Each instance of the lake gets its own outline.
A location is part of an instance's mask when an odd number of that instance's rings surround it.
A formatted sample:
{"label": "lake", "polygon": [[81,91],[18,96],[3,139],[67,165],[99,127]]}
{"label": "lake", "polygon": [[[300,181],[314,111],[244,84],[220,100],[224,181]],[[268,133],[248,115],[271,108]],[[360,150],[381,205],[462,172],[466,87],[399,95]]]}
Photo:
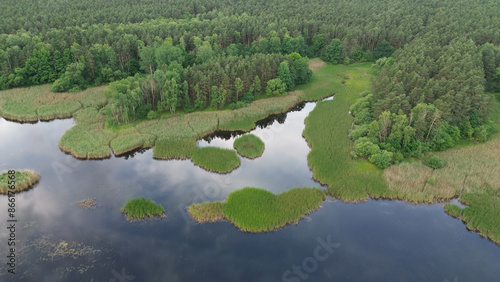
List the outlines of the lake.
{"label": "lake", "polygon": [[[287,114],[274,116],[261,122],[253,132],[263,140],[266,146],[263,156],[253,160],[242,158],[241,166],[230,173],[222,175],[205,171],[188,160],[153,160],[152,149],[137,151],[124,157],[87,161],[78,160],[60,150],[56,144],[63,133],[75,124],[72,119],[32,124],[20,124],[0,119],[0,171],[11,169],[31,169],[41,174],[41,182],[33,189],[16,195],[16,275],[7,273],[7,196],[0,197],[0,280],[6,281],[497,281],[500,276],[500,247],[472,232],[467,231],[463,222],[446,215],[441,204],[417,205],[396,201],[374,200],[358,204],[345,203],[331,198],[318,210],[300,221],[298,225],[291,225],[277,231],[263,234],[243,233],[227,222],[198,224],[188,217],[185,208],[193,203],[224,200],[229,193],[247,186],[264,188],[276,193],[303,186],[326,188],[311,179],[312,174],[307,164],[308,147],[302,135],[304,120],[316,103],[305,103]],[[119,210],[127,200],[142,196],[148,197],[165,208],[166,218],[128,223]],[[231,148],[235,136],[222,132],[198,141],[198,145]],[[95,198],[99,206],[94,209],[82,209],[74,203],[87,198]]]}

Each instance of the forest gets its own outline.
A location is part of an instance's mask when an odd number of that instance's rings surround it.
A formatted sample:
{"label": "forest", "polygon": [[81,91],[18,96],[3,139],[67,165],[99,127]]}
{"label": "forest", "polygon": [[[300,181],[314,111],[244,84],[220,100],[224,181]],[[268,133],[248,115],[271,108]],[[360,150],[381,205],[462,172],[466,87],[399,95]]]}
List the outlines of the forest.
{"label": "forest", "polygon": [[352,156],[367,158],[381,168],[429,150],[441,150],[454,146],[461,138],[484,142],[495,130],[495,123],[489,117],[494,91],[500,91],[500,4],[496,1],[457,1],[447,0],[399,1],[365,0],[279,1],[141,0],[137,1],[59,0],[46,1],[6,0],[0,20],[0,89],[5,89],[51,83],[53,92],[77,92],[89,87],[105,84],[110,85],[105,94],[109,102],[100,112],[107,116],[107,125],[118,125],[144,119],[153,119],[163,114],[184,111],[243,107],[256,98],[281,95],[310,80],[312,74],[307,65],[308,58],[320,57],[334,64],[351,64],[357,62],[373,62],[377,75],[372,93],[368,93],[351,108],[355,123],[349,137],[356,143]]}

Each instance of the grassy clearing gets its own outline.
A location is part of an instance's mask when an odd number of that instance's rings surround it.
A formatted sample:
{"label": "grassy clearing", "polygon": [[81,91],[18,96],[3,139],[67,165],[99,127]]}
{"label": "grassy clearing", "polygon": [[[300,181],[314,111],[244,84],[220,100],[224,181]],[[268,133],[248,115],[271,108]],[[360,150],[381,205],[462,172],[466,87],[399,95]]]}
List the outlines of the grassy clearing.
{"label": "grassy clearing", "polygon": [[239,166],[241,162],[235,151],[231,150],[214,147],[206,147],[202,148],[199,148],[194,151],[190,157],[193,163],[209,171],[221,173],[227,173],[233,170]]}
{"label": "grassy clearing", "polygon": [[128,200],[127,203],[121,208],[121,212],[127,216],[127,220],[132,221],[140,220],[146,217],[152,218],[155,216],[165,217],[164,212],[164,208],[160,205],[155,203],[151,200],[144,197]]}
{"label": "grassy clearing", "polygon": [[240,137],[235,140],[233,145],[234,147],[240,155],[252,159],[260,156],[263,154],[265,146],[260,138],[252,134],[247,134]]}
{"label": "grassy clearing", "polygon": [[[9,190],[16,193],[28,190],[34,187],[38,183],[40,179],[40,175],[37,173],[29,170],[19,171],[16,170],[14,175],[16,175],[14,179],[9,178],[9,175],[7,171],[1,174],[0,175],[0,194],[7,195]],[[14,185],[15,189],[9,189],[9,185]],[[8,184],[10,180],[11,184]],[[14,183],[11,182],[14,181]]]}
{"label": "grassy clearing", "polygon": [[219,202],[194,204],[188,208],[189,213],[197,222],[212,222],[225,219],[231,222],[239,229],[246,232],[258,233],[271,231],[279,229],[288,224],[294,223],[297,224],[301,218],[319,208],[321,204],[325,199],[325,195],[323,191],[317,188],[293,188],[278,195],[276,195],[266,190],[257,188],[248,187],[233,192],[228,196],[227,201],[223,203]]}
{"label": "grassy clearing", "polygon": [[[315,71],[313,78],[313,83],[311,87],[299,87],[303,92],[302,98],[315,99],[335,94],[335,99],[328,101],[318,102],[315,108],[305,120],[305,128],[303,135],[311,148],[308,158],[308,163],[313,172],[313,178],[323,184],[327,185],[329,194],[342,200],[355,202],[368,200],[369,196],[376,198],[396,198],[396,194],[388,190],[381,171],[367,161],[351,159],[350,154],[353,145],[347,134],[353,121],[352,116],[348,113],[350,105],[360,97],[363,92],[370,90],[372,74],[370,64],[356,64],[347,66],[326,64],[326,66]],[[341,82],[350,76],[344,84]]]}

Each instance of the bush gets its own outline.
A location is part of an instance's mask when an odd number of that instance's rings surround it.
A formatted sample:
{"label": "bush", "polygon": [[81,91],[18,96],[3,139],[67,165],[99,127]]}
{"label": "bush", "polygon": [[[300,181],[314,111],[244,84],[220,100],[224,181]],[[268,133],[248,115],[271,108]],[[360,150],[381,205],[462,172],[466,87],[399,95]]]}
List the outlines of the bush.
{"label": "bush", "polygon": [[235,103],[232,103],[229,105],[230,109],[234,110],[235,109],[243,108],[247,106],[247,103],[246,103],[242,101],[239,101]]}
{"label": "bush", "polygon": [[390,166],[392,161],[393,153],[389,152],[385,150],[382,150],[380,153],[372,155],[369,159],[370,162],[374,164],[378,167],[382,169],[383,169]]}
{"label": "bush", "polygon": [[370,125],[364,124],[363,125],[357,126],[355,126],[353,130],[350,131],[349,136],[351,139],[355,141],[360,138],[365,136],[368,134],[369,126]]}
{"label": "bush", "polygon": [[435,183],[435,176],[433,176],[429,178],[427,182],[429,184],[434,185]]}
{"label": "bush", "polygon": [[355,143],[355,147],[354,148],[356,155],[361,157],[373,155],[380,153],[380,150],[379,146],[373,143],[367,138],[363,137],[358,139]]}
{"label": "bush", "polygon": [[442,160],[437,156],[432,156],[426,160],[424,164],[432,168],[437,169],[441,168],[445,166],[445,162]]}
{"label": "bush", "polygon": [[155,111],[150,110],[152,111],[149,111],[147,115],[147,119],[152,120],[150,119],[155,119],[159,116],[158,115]]}

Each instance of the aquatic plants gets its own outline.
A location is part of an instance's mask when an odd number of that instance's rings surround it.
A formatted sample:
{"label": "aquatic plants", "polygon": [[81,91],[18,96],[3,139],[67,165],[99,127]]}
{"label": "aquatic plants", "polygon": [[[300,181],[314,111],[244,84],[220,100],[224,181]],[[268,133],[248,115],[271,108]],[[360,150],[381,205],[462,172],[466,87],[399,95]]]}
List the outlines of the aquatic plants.
{"label": "aquatic plants", "polygon": [[121,212],[127,216],[127,220],[132,221],[144,219],[146,217],[151,217],[157,216],[164,217],[164,209],[161,205],[157,204],[151,200],[144,197],[140,197],[127,201],[125,205],[121,208]]}
{"label": "aquatic plants", "polygon": [[264,151],[265,145],[260,138],[252,134],[246,134],[234,140],[233,146],[237,151],[241,155],[245,157],[253,159],[262,155]]}
{"label": "aquatic plants", "polygon": [[220,173],[227,173],[231,171],[240,165],[241,161],[237,155],[235,151],[231,150],[214,147],[206,147],[202,148],[199,148],[194,151],[190,157],[193,163],[209,171],[212,171]]}
{"label": "aquatic plants", "polygon": [[281,228],[288,224],[294,223],[297,224],[301,218],[319,208],[321,204],[326,198],[324,192],[317,188],[293,188],[278,195],[276,195],[264,189],[248,187],[230,193],[225,202],[219,202],[195,204],[191,205],[188,209],[190,216],[198,222],[212,222],[224,219],[229,221],[242,231],[255,233],[273,231]]}
{"label": "aquatic plants", "polygon": [[[8,170],[0,175],[0,194],[7,195],[9,191],[18,193],[24,191],[28,190],[32,188],[39,182],[40,178],[39,174],[30,170],[26,170],[22,171],[15,170],[14,179],[9,178]],[[14,185],[15,189],[9,189],[9,185]],[[11,184],[8,184],[10,180]],[[14,181],[14,183],[11,182]]]}

